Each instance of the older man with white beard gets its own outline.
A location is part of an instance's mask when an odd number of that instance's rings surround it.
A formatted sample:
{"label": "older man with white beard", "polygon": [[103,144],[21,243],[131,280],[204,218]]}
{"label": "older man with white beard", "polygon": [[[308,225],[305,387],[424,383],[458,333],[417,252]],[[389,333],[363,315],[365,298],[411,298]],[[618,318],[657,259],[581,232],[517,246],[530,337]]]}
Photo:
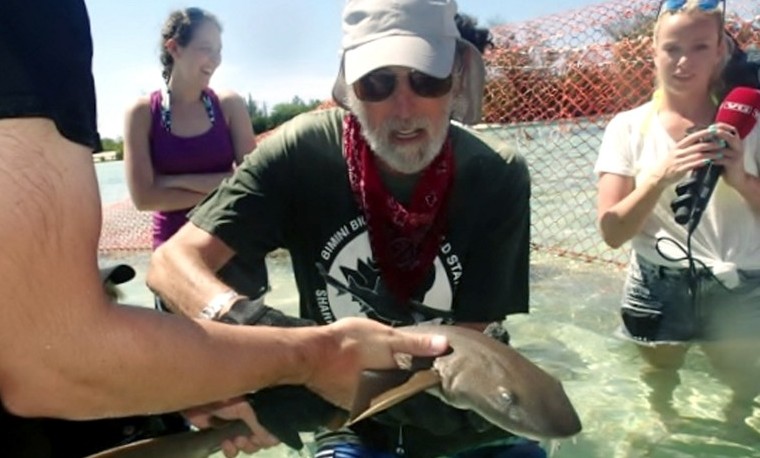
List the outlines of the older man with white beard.
{"label": "older man with white beard", "polygon": [[[455,23],[456,3],[452,0],[348,0],[343,15],[343,37],[340,69],[332,94],[339,107],[300,115],[263,141],[236,172],[192,212],[189,223],[154,253],[147,282],[177,313],[255,324],[284,326],[326,324],[348,316],[366,316],[394,326],[433,320],[483,330],[491,323],[501,324],[509,314],[528,312],[529,220],[530,179],[524,160],[502,144],[497,144],[462,126],[480,121],[485,69],[479,50],[461,38]],[[396,449],[400,427],[407,443],[423,446],[407,454],[416,457],[446,453],[507,436],[504,432],[474,428],[462,411],[456,411],[425,394],[425,413],[414,418],[371,419],[356,431],[377,450]],[[213,274],[235,254],[254,262],[279,247],[290,252],[300,299],[300,317],[289,317],[263,304],[263,299],[242,297]],[[469,427],[471,435],[462,440],[461,431]]]}

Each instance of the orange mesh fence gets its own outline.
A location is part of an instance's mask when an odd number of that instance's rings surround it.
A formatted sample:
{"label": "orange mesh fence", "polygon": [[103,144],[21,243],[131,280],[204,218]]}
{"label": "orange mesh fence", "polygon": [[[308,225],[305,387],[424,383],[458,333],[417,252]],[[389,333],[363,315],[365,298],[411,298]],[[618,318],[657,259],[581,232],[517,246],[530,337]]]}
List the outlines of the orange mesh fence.
{"label": "orange mesh fence", "polygon": [[[550,251],[588,260],[596,260],[623,264],[627,257],[626,250],[610,250],[603,243],[595,227],[596,179],[593,170],[604,127],[612,115],[645,102],[651,98],[654,80],[651,46],[651,38],[659,0],[616,0],[527,22],[493,27],[497,48],[487,52],[488,77],[484,107],[485,131],[513,144],[526,157],[531,168],[533,184],[532,215],[532,238],[535,249]],[[727,0],[726,28],[740,43],[744,49],[760,49],[760,2],[756,0]]]}
{"label": "orange mesh fence", "polygon": [[[593,168],[604,127],[613,114],[629,109],[648,100],[652,95],[654,77],[651,55],[651,38],[658,0],[613,0],[597,5],[556,14],[531,21],[491,27],[497,46],[484,54],[488,69],[482,132],[514,145],[528,159],[533,181],[532,217],[532,237],[534,248],[592,261],[624,263],[627,256],[625,250],[609,250],[603,243],[595,228],[595,180]],[[124,203],[105,208],[101,250],[150,249],[150,218]],[[760,49],[760,0],[727,0],[726,28],[746,50]]]}
{"label": "orange mesh fence", "polygon": [[99,245],[99,251],[107,252],[150,250],[152,248],[151,215],[147,212],[139,212],[129,199],[103,206],[103,225]]}

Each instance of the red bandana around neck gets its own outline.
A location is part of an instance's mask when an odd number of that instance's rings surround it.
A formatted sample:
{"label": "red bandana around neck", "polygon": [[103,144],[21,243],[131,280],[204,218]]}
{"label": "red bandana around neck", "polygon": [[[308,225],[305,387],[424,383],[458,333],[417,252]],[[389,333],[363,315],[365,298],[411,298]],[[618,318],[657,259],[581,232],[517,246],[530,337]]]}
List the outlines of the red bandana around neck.
{"label": "red bandana around neck", "polygon": [[372,253],[380,269],[381,276],[387,288],[402,304],[406,304],[429,272],[440,246],[445,229],[447,204],[454,175],[454,160],[450,137],[445,140],[440,153],[422,172],[409,203],[406,207],[391,195],[383,183],[373,153],[361,133],[361,126],[355,116],[348,114],[343,119],[343,153],[347,163],[349,182],[366,220]]}

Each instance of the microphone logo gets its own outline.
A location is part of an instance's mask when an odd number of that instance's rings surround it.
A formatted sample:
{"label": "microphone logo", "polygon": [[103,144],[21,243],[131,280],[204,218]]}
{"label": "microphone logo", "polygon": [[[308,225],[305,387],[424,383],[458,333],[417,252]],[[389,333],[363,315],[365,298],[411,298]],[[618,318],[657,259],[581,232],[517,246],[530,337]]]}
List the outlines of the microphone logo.
{"label": "microphone logo", "polygon": [[749,105],[738,102],[732,101],[724,101],[720,107],[721,110],[725,110],[737,112],[745,115],[749,115],[753,117],[756,121],[760,120],[760,109]]}

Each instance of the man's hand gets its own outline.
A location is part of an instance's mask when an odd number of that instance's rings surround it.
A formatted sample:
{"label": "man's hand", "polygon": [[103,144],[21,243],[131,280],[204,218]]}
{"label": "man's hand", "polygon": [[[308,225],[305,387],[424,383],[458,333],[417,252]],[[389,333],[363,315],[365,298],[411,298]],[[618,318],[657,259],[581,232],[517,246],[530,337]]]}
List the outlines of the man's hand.
{"label": "man's hand", "polygon": [[337,344],[329,354],[325,354],[314,367],[310,377],[306,381],[307,387],[335,405],[349,410],[357,388],[360,374],[363,369],[390,369],[398,367],[395,357],[398,353],[410,354],[416,356],[436,356],[448,350],[448,340],[443,335],[423,335],[407,333],[368,319],[360,318],[346,318],[321,328],[334,339]]}
{"label": "man's hand", "polygon": [[[455,434],[477,437],[478,434],[486,432],[495,427],[473,411],[460,409],[452,407],[433,395],[424,392],[419,393],[404,401],[372,417],[376,421],[392,426],[409,425],[422,429],[435,436],[444,436]],[[457,324],[471,329],[481,330],[484,334],[509,346],[510,336],[508,331],[500,321],[490,323],[479,323]]]}
{"label": "man's hand", "polygon": [[183,412],[187,419],[195,426],[202,429],[215,426],[215,421],[226,420],[243,420],[251,430],[251,436],[240,436],[224,441],[221,445],[225,457],[230,458],[236,457],[240,451],[250,454],[279,444],[279,440],[260,425],[253,410],[244,398],[235,398],[227,401],[223,401],[193,408]]}
{"label": "man's hand", "polygon": [[298,450],[303,449],[303,444],[300,438],[299,432],[314,432],[323,427],[334,429],[341,427],[345,422],[348,416],[347,412],[336,407],[301,385],[267,387],[247,395],[246,398],[256,413],[260,424],[265,427],[268,431],[289,447]]}

